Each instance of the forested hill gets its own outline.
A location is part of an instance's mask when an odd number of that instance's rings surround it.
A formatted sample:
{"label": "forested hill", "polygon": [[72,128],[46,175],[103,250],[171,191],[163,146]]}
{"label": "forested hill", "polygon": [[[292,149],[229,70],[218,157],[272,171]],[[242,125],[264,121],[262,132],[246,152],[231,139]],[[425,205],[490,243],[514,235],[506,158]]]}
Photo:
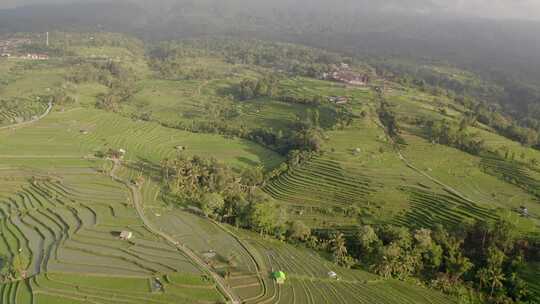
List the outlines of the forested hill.
{"label": "forested hill", "polygon": [[538,112],[540,96],[540,42],[536,35],[540,30],[540,22],[526,21],[510,21],[479,19],[455,19],[458,17],[406,15],[377,10],[375,4],[366,10],[364,4],[354,5],[344,1],[341,6],[325,1],[287,1],[283,0],[268,2],[240,0],[225,1],[207,0],[162,0],[158,1],[126,0],[120,1],[101,0],[94,2],[40,6],[29,6],[0,11],[0,31],[43,31],[47,29],[126,32],[134,33],[143,38],[157,40],[223,35],[231,35],[254,38],[271,39],[305,44],[355,55],[407,58],[422,65],[425,61],[439,60],[473,71],[503,87],[504,91],[495,100],[504,105],[508,111],[516,111],[520,115]]}

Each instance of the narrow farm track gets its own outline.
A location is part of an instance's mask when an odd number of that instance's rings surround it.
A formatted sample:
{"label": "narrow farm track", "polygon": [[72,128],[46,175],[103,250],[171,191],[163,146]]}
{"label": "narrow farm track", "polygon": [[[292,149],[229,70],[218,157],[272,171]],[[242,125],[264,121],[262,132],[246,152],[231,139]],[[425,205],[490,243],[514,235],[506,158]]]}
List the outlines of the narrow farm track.
{"label": "narrow farm track", "polygon": [[49,102],[46,110],[43,114],[36,118],[31,120],[15,124],[8,125],[6,126],[0,127],[0,130],[10,129],[17,128],[32,124],[46,117],[51,111],[53,107],[53,103],[51,102]]}
{"label": "narrow farm track", "polygon": [[113,167],[110,173],[110,177],[114,180],[125,185],[129,189],[132,196],[134,205],[137,213],[146,228],[152,233],[161,237],[176,247],[180,251],[190,258],[202,269],[212,276],[212,277],[218,286],[220,290],[233,304],[237,304],[242,303],[240,299],[226,283],[224,279],[216,273],[200,258],[189,248],[175,239],[171,236],[161,231],[153,225],[149,219],[144,214],[142,194],[139,188],[128,181],[125,181],[116,175],[116,172],[121,164],[120,160],[113,160]]}
{"label": "narrow farm track", "polygon": [[197,88],[197,96],[195,97],[199,97],[203,94],[202,93],[203,88],[209,84],[209,81],[208,80],[204,80],[206,81],[202,81],[204,82],[200,84]]}
{"label": "narrow farm track", "polygon": [[248,246],[242,239],[229,229],[224,226],[220,223],[214,220],[210,221],[220,229],[234,238],[247,253],[254,264],[256,268],[257,273],[256,274],[259,281],[263,290],[263,294],[256,298],[259,299],[263,299],[268,293],[268,287],[265,282],[264,278],[260,275],[264,272],[260,264],[256,258],[248,247]]}
{"label": "narrow farm track", "polygon": [[476,202],[472,200],[454,188],[446,184],[425,172],[417,167],[402,154],[397,144],[392,137],[388,135],[386,128],[377,120],[373,119],[373,121],[377,126],[383,130],[386,136],[391,143],[395,150],[399,158],[407,167],[445,189],[449,192],[463,200],[469,203],[480,205]]}

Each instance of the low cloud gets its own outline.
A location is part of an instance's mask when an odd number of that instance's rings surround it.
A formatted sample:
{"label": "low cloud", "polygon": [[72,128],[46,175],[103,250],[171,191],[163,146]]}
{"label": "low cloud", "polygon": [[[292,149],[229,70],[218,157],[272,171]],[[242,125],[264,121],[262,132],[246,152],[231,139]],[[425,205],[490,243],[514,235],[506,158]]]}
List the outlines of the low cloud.
{"label": "low cloud", "polygon": [[[517,19],[540,20],[540,0],[382,0],[378,1],[366,0],[277,0],[270,1],[264,0],[251,0],[247,1],[237,0],[198,0],[204,2],[218,2],[222,5],[229,5],[234,6],[242,3],[249,6],[274,7],[304,7],[325,9],[329,7],[336,9],[354,10],[381,12],[389,12],[407,14],[421,14],[425,15],[436,14],[442,14],[452,16],[461,16],[503,19]],[[114,0],[0,0],[0,8],[12,8],[18,6],[40,4],[54,4],[76,2],[105,1],[116,1]],[[143,7],[150,8],[161,6],[167,6],[188,3],[192,5],[198,1],[182,0],[116,0],[120,1],[129,1],[137,3]]]}

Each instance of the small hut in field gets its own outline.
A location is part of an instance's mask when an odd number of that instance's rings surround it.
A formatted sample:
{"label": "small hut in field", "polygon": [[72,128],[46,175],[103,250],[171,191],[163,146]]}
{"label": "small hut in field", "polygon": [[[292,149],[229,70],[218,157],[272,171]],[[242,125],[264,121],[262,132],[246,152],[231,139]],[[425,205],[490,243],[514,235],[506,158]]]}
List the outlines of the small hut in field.
{"label": "small hut in field", "polygon": [[282,271],[277,271],[272,273],[272,277],[276,282],[278,284],[284,284],[286,280],[286,276],[284,272]]}
{"label": "small hut in field", "polygon": [[122,231],[120,234],[120,239],[123,240],[129,240],[133,238],[133,233],[130,231]]}

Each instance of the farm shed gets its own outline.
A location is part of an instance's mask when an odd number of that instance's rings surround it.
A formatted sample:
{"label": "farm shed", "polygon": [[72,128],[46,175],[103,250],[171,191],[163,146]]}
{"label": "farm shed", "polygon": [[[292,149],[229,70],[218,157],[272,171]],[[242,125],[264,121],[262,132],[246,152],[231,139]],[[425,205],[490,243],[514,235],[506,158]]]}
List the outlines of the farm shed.
{"label": "farm shed", "polygon": [[133,237],[133,233],[129,231],[122,231],[120,234],[120,239],[125,240],[129,240]]}
{"label": "farm shed", "polygon": [[277,272],[273,272],[272,275],[273,279],[279,284],[284,284],[286,279],[286,276],[284,272],[282,271],[275,271]]}

